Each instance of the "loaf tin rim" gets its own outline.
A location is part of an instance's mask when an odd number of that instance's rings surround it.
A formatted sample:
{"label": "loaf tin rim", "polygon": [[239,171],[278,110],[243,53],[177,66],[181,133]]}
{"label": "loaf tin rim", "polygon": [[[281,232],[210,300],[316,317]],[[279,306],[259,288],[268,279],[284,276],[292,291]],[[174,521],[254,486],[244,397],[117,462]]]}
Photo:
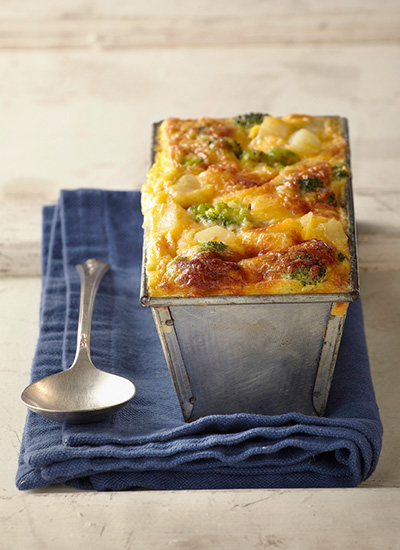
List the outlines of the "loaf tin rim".
{"label": "loaf tin rim", "polygon": [[[314,117],[333,118],[341,120],[343,125],[344,135],[347,143],[346,160],[350,173],[346,185],[345,211],[349,225],[347,232],[349,243],[351,267],[351,274],[350,279],[351,289],[345,292],[329,293],[300,293],[253,295],[223,295],[201,296],[150,296],[148,292],[146,264],[147,264],[147,248],[146,227],[144,231],[140,291],[140,301],[144,307],[162,307],[185,306],[189,305],[200,306],[226,304],[256,304],[281,303],[352,302],[360,297],[358,258],[358,247],[354,207],[354,200],[352,180],[350,145],[348,119],[337,115],[310,115]],[[151,164],[154,164],[157,128],[164,121],[160,121],[153,124],[151,159]]]}

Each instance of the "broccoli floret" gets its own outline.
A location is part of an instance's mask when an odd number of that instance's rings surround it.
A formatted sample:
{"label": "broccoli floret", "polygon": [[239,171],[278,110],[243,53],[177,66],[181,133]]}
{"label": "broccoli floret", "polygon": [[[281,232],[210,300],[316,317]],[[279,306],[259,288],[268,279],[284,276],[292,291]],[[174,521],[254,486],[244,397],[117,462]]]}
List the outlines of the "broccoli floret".
{"label": "broccoli floret", "polygon": [[198,248],[200,252],[226,252],[229,248],[226,244],[220,241],[207,241],[209,242],[204,242],[200,244]]}
{"label": "broccoli floret", "polygon": [[254,164],[263,163],[278,170],[295,163],[299,161],[300,157],[294,152],[288,149],[280,148],[273,148],[266,153],[259,150],[244,150],[240,158],[244,164]]}
{"label": "broccoli floret", "polygon": [[262,113],[251,113],[244,115],[240,115],[234,118],[234,121],[238,124],[248,129],[257,124],[261,124],[263,121],[265,115]]}
{"label": "broccoli floret", "polygon": [[185,166],[190,166],[202,163],[204,161],[202,158],[194,156],[195,155],[190,154],[186,156],[180,163]]}
{"label": "broccoli floret", "polygon": [[327,204],[335,206],[337,205],[337,201],[335,193],[332,191],[327,195],[326,200]]}
{"label": "broccoli floret", "polygon": [[194,215],[196,221],[205,223],[210,222],[215,222],[223,226],[235,225],[239,226],[245,223],[248,219],[248,211],[246,207],[231,207],[226,204],[221,202],[213,205],[209,203],[197,203],[190,206],[188,210]]}
{"label": "broccoli floret", "polygon": [[240,156],[240,160],[244,163],[249,163],[256,164],[260,163],[265,162],[265,153],[261,151],[257,150],[244,150]]}
{"label": "broccoli floret", "polygon": [[267,158],[266,163],[270,166],[279,168],[285,166],[294,164],[300,160],[299,155],[289,149],[275,147],[277,148],[273,148],[266,153],[265,154]]}
{"label": "broccoli floret", "polygon": [[348,177],[349,173],[348,167],[344,164],[337,164],[332,167],[333,180],[337,181]]}
{"label": "broccoli floret", "polygon": [[320,188],[324,187],[324,183],[320,178],[312,176],[303,176],[297,180],[300,190],[301,194],[305,194],[315,192]]}
{"label": "broccoli floret", "polygon": [[234,139],[229,137],[221,137],[210,141],[210,148],[215,148],[215,147],[218,143],[223,144],[223,147],[227,148],[232,151],[235,155],[236,157],[240,158],[240,157],[242,153],[242,148],[240,144]]}
{"label": "broccoli floret", "polygon": [[[302,266],[292,271],[285,274],[290,279],[297,280],[303,286],[309,285],[311,284],[315,285],[323,281],[325,277],[326,273],[326,268],[320,265],[317,273],[313,275],[309,274],[312,268],[311,266]],[[313,272],[315,269],[314,265]]]}

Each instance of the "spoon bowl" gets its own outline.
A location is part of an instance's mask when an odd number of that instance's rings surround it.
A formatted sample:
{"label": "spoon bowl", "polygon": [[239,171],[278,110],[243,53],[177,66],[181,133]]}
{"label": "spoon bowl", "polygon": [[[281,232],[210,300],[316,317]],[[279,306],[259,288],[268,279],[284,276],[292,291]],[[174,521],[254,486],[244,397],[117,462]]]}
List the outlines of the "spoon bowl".
{"label": "spoon bowl", "polygon": [[22,393],[21,399],[28,408],[35,412],[55,420],[73,423],[83,423],[101,420],[126,404],[135,394],[135,387],[133,383],[125,378],[99,370],[93,364],[90,358],[90,327],[95,297],[101,280],[106,272],[110,269],[110,265],[98,260],[91,259],[83,264],[76,266],[81,276],[81,297],[78,327],[77,349],[74,361],[70,368],[44,378],[29,385]]}
{"label": "spoon bowl", "polygon": [[22,400],[29,409],[50,418],[71,423],[83,423],[101,420],[126,404],[135,395],[135,387],[130,381],[122,377],[101,371],[89,363],[87,367],[81,368],[72,367],[67,370],[51,375],[28,386],[22,393]]}

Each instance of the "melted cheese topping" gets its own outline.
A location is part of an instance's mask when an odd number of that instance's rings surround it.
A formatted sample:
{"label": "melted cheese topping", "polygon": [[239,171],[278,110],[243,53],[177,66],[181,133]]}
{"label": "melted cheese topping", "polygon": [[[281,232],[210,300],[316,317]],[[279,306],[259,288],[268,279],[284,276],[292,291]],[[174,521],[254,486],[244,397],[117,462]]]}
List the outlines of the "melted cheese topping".
{"label": "melted cheese topping", "polygon": [[342,119],[335,117],[313,117],[305,115],[289,115],[281,117],[250,115],[233,119],[202,118],[197,120],[167,119],[157,127],[155,160],[142,189],[142,206],[147,242],[147,283],[150,296],[193,296],[340,292],[348,290],[351,267],[344,199],[349,170],[346,161],[346,143]]}

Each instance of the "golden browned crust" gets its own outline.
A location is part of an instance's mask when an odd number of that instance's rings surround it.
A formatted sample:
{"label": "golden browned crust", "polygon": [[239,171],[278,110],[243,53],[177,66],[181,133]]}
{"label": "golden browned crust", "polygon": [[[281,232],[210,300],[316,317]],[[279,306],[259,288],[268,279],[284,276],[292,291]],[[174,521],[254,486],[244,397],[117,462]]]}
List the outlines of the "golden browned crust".
{"label": "golden browned crust", "polygon": [[206,118],[183,120],[171,118],[161,123],[157,135],[157,156],[142,191],[142,204],[148,244],[147,255],[147,273],[149,293],[154,296],[205,296],[209,295],[334,292],[349,291],[350,260],[344,199],[349,170],[346,161],[346,142],[341,119],[333,117],[312,117],[308,115],[288,115],[280,118],[268,116],[239,119]]}

